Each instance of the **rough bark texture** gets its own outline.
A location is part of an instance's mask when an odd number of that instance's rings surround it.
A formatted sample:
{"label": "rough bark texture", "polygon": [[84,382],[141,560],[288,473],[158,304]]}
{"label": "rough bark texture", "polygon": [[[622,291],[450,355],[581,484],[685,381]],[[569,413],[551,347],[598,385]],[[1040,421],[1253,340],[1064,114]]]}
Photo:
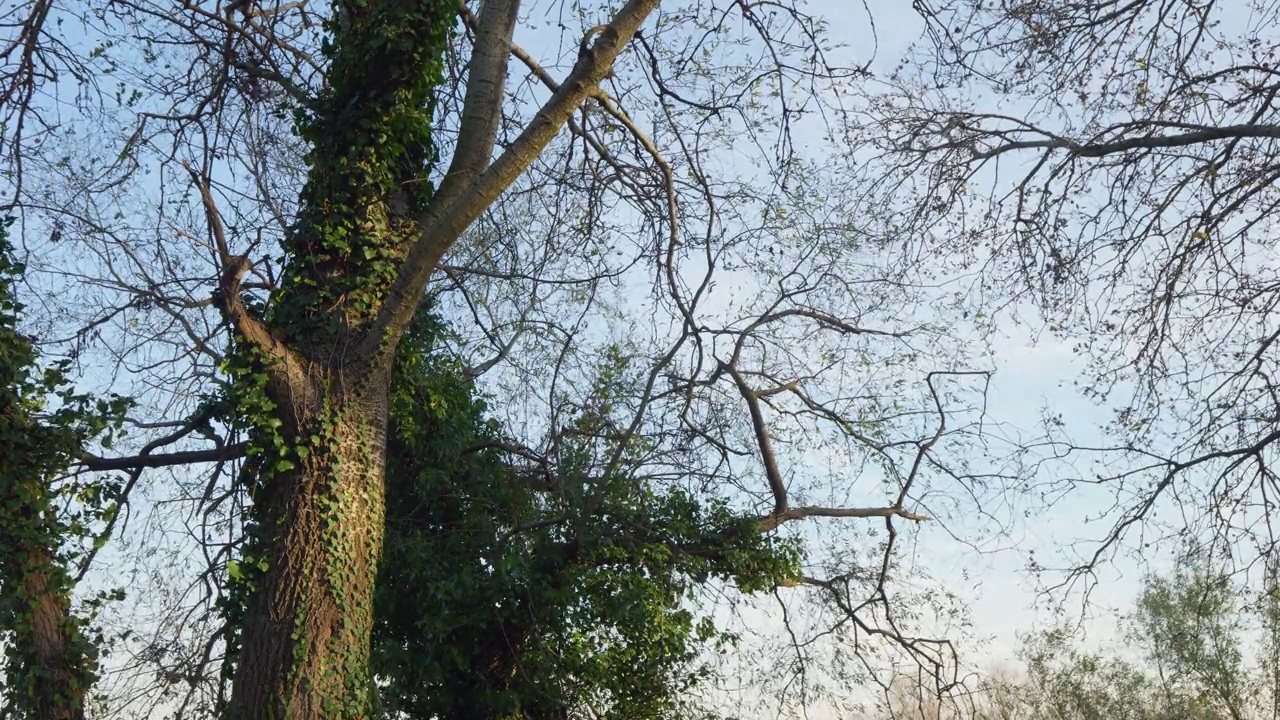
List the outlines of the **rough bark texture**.
{"label": "rough bark texture", "polygon": [[[96,664],[87,651],[78,620],[71,614],[70,585],[52,549],[45,544],[29,539],[48,535],[36,525],[47,521],[25,501],[20,511],[5,518],[4,540],[11,543],[9,558],[18,567],[4,568],[4,577],[17,579],[1,589],[4,604],[17,615],[10,653],[18,655],[18,666],[29,672],[26,680],[32,687],[10,689],[10,697],[22,705],[17,710],[33,720],[83,720],[85,695],[94,678]],[[16,496],[30,498],[43,489],[33,480]],[[22,679],[8,678],[9,682]]]}
{"label": "rough bark texture", "polygon": [[427,280],[445,251],[530,164],[611,69],[612,62],[659,0],[629,0],[584,50],[567,79],[519,137],[491,164],[496,134],[501,123],[509,39],[518,14],[519,0],[485,1],[471,61],[456,160],[435,196],[425,179],[434,155],[431,118],[433,85],[444,78],[442,58],[458,6],[451,0],[337,1],[325,85],[298,130],[312,149],[298,216],[285,241],[286,269],[265,317],[250,312],[238,295],[249,259],[232,256],[206,181],[197,176],[213,236],[224,261],[219,293],[223,313],[234,328],[238,353],[264,361],[271,418],[285,443],[273,447],[254,506],[266,572],[254,578],[242,628],[230,706],[232,720],[334,720],[367,717],[371,692],[369,668],[373,592],[384,529],[384,473],[390,369],[399,342],[417,311]]}
{"label": "rough bark texture", "polygon": [[384,472],[387,419],[387,380],[366,374],[350,382],[327,382],[328,390],[313,395],[313,402],[293,404],[286,413],[299,420],[288,436],[320,438],[293,470],[275,474],[260,501],[271,514],[264,519],[272,536],[267,547],[271,562],[251,600],[242,637],[243,654],[236,669],[230,713],[235,720],[365,718],[371,689],[368,667],[373,592],[384,532]]}
{"label": "rough bark texture", "polygon": [[49,686],[37,689],[36,717],[40,720],[69,720],[85,718],[84,702],[90,674],[82,665],[84,660],[76,649],[80,646],[78,626],[70,616],[70,602],[68,597],[51,586],[49,570],[55,562],[46,548],[36,548],[28,556],[28,571],[24,580],[23,594],[28,598],[32,608],[32,626],[30,636],[33,658],[36,666],[44,669]]}

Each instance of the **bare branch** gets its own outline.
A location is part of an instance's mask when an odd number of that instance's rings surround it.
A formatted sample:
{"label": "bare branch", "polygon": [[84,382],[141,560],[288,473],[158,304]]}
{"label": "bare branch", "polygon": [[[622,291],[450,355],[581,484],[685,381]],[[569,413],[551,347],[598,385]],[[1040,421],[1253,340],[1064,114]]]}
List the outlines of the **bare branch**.
{"label": "bare branch", "polygon": [[519,0],[486,0],[476,23],[476,38],[468,68],[468,80],[460,125],[461,133],[456,144],[451,164],[425,219],[432,217],[432,209],[452,202],[463,188],[484,172],[490,162],[501,118],[510,45],[519,8]]}
{"label": "bare branch", "polygon": [[208,180],[198,173],[184,160],[184,165],[200,192],[210,231],[214,239],[222,269],[219,280],[218,299],[220,308],[236,332],[244,339],[257,345],[269,356],[284,359],[292,354],[283,341],[272,334],[266,325],[246,308],[240,297],[240,290],[243,278],[251,267],[248,257],[232,255],[227,241],[220,214],[212,195]]}
{"label": "bare branch", "polygon": [[184,451],[155,455],[144,452],[134,456],[105,458],[86,453],[80,456],[79,461],[84,469],[97,472],[137,469],[147,469],[233,460],[245,457],[249,443],[245,441],[219,448],[203,450]]}
{"label": "bare branch", "polygon": [[587,52],[581,54],[571,73],[510,146],[483,174],[424,227],[422,235],[410,250],[371,330],[358,348],[358,355],[377,361],[390,357],[400,337],[411,320],[428,279],[445,253],[465,230],[528,168],[597,85],[612,73],[613,63],[647,17],[658,6],[658,0],[630,0],[619,11]]}
{"label": "bare branch", "polygon": [[783,515],[788,510],[788,500],[786,486],[777,462],[768,430],[756,393],[750,387],[739,371],[731,364],[721,363],[720,367],[730,375],[748,406],[754,431],[767,478],[774,498],[775,506],[770,518]]}
{"label": "bare branch", "polygon": [[998,144],[991,149],[976,151],[974,155],[976,159],[985,159],[1011,152],[1028,149],[1054,149],[1065,150],[1078,157],[1099,157],[1143,149],[1186,147],[1213,141],[1247,138],[1280,138],[1280,126],[1268,125],[1235,125],[1218,127],[1175,124],[1172,126],[1195,128],[1188,132],[1165,135],[1156,134],[1135,136],[1111,142],[1078,141],[1065,138],[1052,137],[1036,140],[1012,141]]}
{"label": "bare branch", "polygon": [[770,531],[789,521],[815,517],[842,518],[892,518],[896,517],[917,522],[928,522],[931,518],[925,515],[910,512],[901,507],[836,508],[808,506],[804,507],[789,507],[780,512],[776,512],[761,519],[760,528],[762,532]]}

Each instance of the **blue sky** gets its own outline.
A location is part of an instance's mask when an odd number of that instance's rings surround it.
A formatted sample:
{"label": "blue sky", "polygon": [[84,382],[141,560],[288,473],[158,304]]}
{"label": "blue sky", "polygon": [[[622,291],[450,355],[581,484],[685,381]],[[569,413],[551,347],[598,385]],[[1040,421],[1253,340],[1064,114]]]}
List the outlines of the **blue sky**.
{"label": "blue sky", "polygon": [[[1049,566],[1072,544],[1098,539],[1109,527],[1106,523],[1086,524],[1083,520],[1106,506],[1109,498],[1081,493],[1058,503],[1050,511],[1015,520],[1007,537],[985,537],[984,549],[1007,548],[989,555],[956,544],[946,534],[925,528],[920,534],[916,553],[941,583],[963,591],[970,598],[975,629],[992,640],[979,654],[997,662],[1010,656],[1018,645],[1018,634],[1045,627],[1059,616],[1048,610],[1036,579],[1026,569],[1028,552]],[[1073,342],[1043,331],[1032,308],[1021,309],[1025,324],[1014,325],[1003,317],[992,340],[991,353],[995,372],[989,397],[990,416],[1024,432],[1026,437],[1037,437],[1045,409],[1061,415],[1072,438],[1084,442],[1100,439],[1099,429],[1112,419],[1111,410],[1082,397],[1072,386],[1084,367],[1083,358],[1072,349]],[[879,45],[872,69],[884,74],[894,69],[913,43],[920,41],[924,23],[906,1],[870,0],[865,7],[836,0],[816,0],[807,6],[830,23],[831,36],[843,40],[853,57],[864,57],[872,48],[871,19]],[[1078,596],[1055,595],[1047,599],[1062,602],[1070,617],[1084,617],[1090,645],[1114,639],[1117,630],[1113,610],[1130,608],[1145,572],[1167,569],[1177,548],[1166,545],[1124,555],[1101,568],[1087,609],[1082,609]],[[1243,8],[1225,13],[1228,20],[1245,21]],[[976,97],[973,104],[983,108],[983,98]]]}
{"label": "blue sky", "polygon": [[[952,518],[954,532],[979,544],[984,553],[956,542],[936,524],[924,526],[904,552],[932,574],[935,581],[969,600],[976,634],[992,641],[978,650],[974,664],[1006,660],[1017,646],[1017,634],[1045,626],[1054,615],[1036,608],[1037,582],[1025,571],[1027,554],[1032,551],[1047,564],[1070,542],[1099,537],[1106,526],[1085,526],[1080,520],[1098,508],[1099,498],[1081,495],[1059,504],[1048,513],[1013,519],[1008,536],[987,536],[988,526]],[[1008,326],[993,336],[990,358],[996,373],[991,385],[988,415],[1031,437],[1038,435],[1042,409],[1048,408],[1066,418],[1068,430],[1078,438],[1090,438],[1110,417],[1109,411],[1084,400],[1070,386],[1082,367],[1079,356],[1073,352],[1070,342],[1036,330],[1034,312],[1027,311],[1028,325]],[[875,69],[887,71],[919,36],[923,24],[905,0],[872,0],[865,7],[834,0],[821,0],[808,5],[813,12],[827,18],[832,36],[846,43],[851,58],[865,61],[872,48],[871,22],[875,25],[878,42]],[[1115,632],[1107,610],[1129,606],[1146,566],[1134,558],[1125,558],[1102,572],[1087,627],[1093,628],[1092,641],[1100,641]],[[522,27],[516,39],[535,52],[557,43],[558,30],[550,23],[534,31]],[[778,631],[776,611],[765,602],[756,617]],[[1151,559],[1160,568],[1174,548],[1160,547]],[[822,139],[800,137],[800,144],[821,153]]]}

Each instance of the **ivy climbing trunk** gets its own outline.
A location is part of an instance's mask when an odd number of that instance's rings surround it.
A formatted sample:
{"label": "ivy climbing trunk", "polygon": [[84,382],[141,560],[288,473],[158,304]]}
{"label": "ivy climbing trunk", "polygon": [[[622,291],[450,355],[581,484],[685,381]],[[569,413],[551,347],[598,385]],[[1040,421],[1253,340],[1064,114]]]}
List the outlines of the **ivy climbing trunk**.
{"label": "ivy climbing trunk", "polygon": [[29,638],[34,666],[42,668],[49,684],[35,691],[40,697],[36,711],[38,720],[70,720],[85,717],[85,694],[93,678],[93,662],[82,651],[84,641],[77,621],[70,613],[70,597],[56,580],[59,573],[54,556],[47,548],[32,548],[26,553],[27,561],[22,590],[32,610]]}
{"label": "ivy climbing trunk", "polygon": [[440,174],[432,128],[436,92],[460,7],[456,0],[335,0],[322,52],[327,63],[322,89],[296,109],[297,134],[309,146],[308,171],[294,222],[283,241],[286,266],[262,314],[245,305],[240,286],[252,260],[232,253],[207,179],[194,171],[222,267],[217,300],[235,335],[231,392],[255,439],[252,532],[238,581],[243,613],[233,653],[235,668],[229,712],[233,720],[348,720],[368,717],[372,683],[369,673],[373,589],[382,545],[390,368],[399,342],[417,311],[428,280],[449,247],[531,164],[572,115],[612,72],[612,63],[659,0],[627,0],[609,23],[588,31],[573,69],[526,127],[494,160],[518,0],[484,0],[476,24],[459,130],[448,169]]}
{"label": "ivy climbing trunk", "polygon": [[82,620],[72,612],[73,581],[60,550],[78,539],[60,514],[60,499],[49,479],[63,474],[83,445],[87,429],[93,424],[65,394],[63,407],[38,419],[37,413],[45,408],[48,395],[64,387],[64,377],[56,366],[41,371],[32,341],[17,331],[21,307],[12,294],[13,281],[23,270],[11,258],[6,230],[9,224],[0,218],[0,461],[0,632],[7,640],[3,672],[4,686],[0,694],[0,715],[35,720],[82,720],[86,695],[96,676],[96,648],[86,640]]}
{"label": "ivy climbing trunk", "polygon": [[[242,305],[239,285],[250,260],[225,255],[219,294],[223,311],[236,331],[236,355],[244,370],[234,391],[260,451],[253,501],[253,528],[243,581],[249,585],[240,631],[229,713],[234,720],[354,720],[368,717],[373,685],[369,670],[373,593],[384,533],[384,486],[390,369],[399,334],[379,330],[375,321],[410,245],[422,234],[421,217],[434,194],[427,180],[435,152],[431,136],[433,90],[442,77],[444,53],[458,7],[455,0],[337,0],[327,24],[325,88],[297,112],[297,133],[311,148],[298,213],[282,244],[287,260],[279,286],[261,317]],[[202,193],[215,239],[224,237],[206,182]],[[379,353],[359,352],[357,345],[373,336],[385,339]]]}
{"label": "ivy climbing trunk", "polygon": [[263,511],[258,520],[267,566],[257,579],[242,631],[240,657],[233,685],[230,716],[236,720],[366,718],[371,694],[369,661],[373,592],[384,532],[384,471],[387,419],[387,381],[384,373],[375,373],[347,382],[312,383],[312,388],[328,387],[303,403],[281,404],[282,416],[298,420],[283,432],[293,459],[273,473],[255,502]]}
{"label": "ivy climbing trunk", "polygon": [[41,539],[56,537],[56,533],[41,508],[47,504],[43,482],[34,476],[20,485],[7,487],[0,502],[5,514],[0,540],[6,545],[1,573],[5,580],[0,586],[0,605],[13,617],[12,630],[10,668],[6,681],[24,686],[8,688],[9,700],[19,707],[12,708],[31,720],[83,720],[85,696],[95,677],[96,663],[82,634],[79,620],[71,612],[71,583],[49,544]]}

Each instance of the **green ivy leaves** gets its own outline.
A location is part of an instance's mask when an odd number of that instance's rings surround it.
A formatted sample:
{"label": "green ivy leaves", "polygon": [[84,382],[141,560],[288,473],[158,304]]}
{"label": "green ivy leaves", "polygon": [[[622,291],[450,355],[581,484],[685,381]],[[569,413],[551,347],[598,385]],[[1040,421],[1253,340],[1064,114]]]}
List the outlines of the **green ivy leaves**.
{"label": "green ivy leaves", "polygon": [[[406,245],[417,237],[416,217],[430,201],[435,188],[427,179],[437,156],[432,131],[436,88],[443,78],[445,51],[454,25],[456,5],[442,0],[415,0],[346,10],[339,33],[337,15],[329,21],[331,34],[322,51],[330,63],[325,92],[296,116],[296,131],[311,147],[309,176],[301,198],[302,211],[286,242],[287,265],[282,292],[274,301],[274,321],[292,334],[303,325],[330,337],[344,326],[357,329],[375,314],[395,275]],[[370,67],[381,69],[371,76]]]}
{"label": "green ivy leaves", "polygon": [[[679,490],[652,487],[638,477],[599,478],[595,451],[568,449],[550,479],[525,476],[490,448],[504,439],[475,388],[445,346],[449,329],[426,311],[401,345],[392,393],[386,543],[375,602],[374,667],[383,715],[419,718],[481,715],[498,718],[537,716],[589,703],[617,718],[667,718],[678,716],[682,698],[701,676],[696,663],[701,652],[734,641],[689,602],[701,583],[716,577],[750,592],[766,590],[798,574],[798,546],[759,534],[755,518]],[[627,381],[627,357],[616,348],[596,381],[593,404],[569,423],[581,429],[604,421]]]}
{"label": "green ivy leaves", "polygon": [[85,445],[95,439],[107,447],[122,430],[122,419],[132,402],[116,396],[103,399],[75,393],[69,385],[69,360],[41,367],[32,342],[17,331],[21,308],[12,287],[25,268],[12,259],[6,234],[13,220],[0,220],[0,445],[4,450],[0,455],[0,632],[6,636],[5,702],[17,716],[48,716],[49,708],[78,710],[96,676],[98,647],[102,639],[88,628],[93,615],[103,604],[123,597],[117,590],[89,598],[78,615],[70,609],[74,583],[67,568],[106,541],[96,531],[119,511],[121,487],[118,477],[65,475]]}

